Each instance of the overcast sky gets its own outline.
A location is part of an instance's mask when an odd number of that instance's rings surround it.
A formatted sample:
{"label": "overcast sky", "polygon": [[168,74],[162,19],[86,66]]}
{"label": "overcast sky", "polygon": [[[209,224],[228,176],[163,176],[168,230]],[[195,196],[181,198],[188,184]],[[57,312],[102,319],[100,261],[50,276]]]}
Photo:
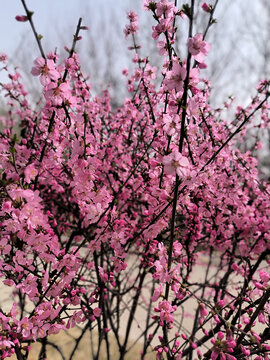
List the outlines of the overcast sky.
{"label": "overcast sky", "polygon": [[[38,32],[44,36],[43,42],[47,42],[48,38],[52,39],[54,34],[59,31],[65,32],[67,27],[74,27],[69,31],[73,33],[79,17],[83,18],[91,30],[91,19],[96,22],[99,17],[108,15],[113,12],[117,18],[123,21],[125,17],[125,12],[130,6],[130,4],[138,6],[138,0],[128,1],[130,0],[25,0],[29,10],[34,12],[34,22]],[[22,36],[28,36],[30,29],[29,23],[20,23],[15,20],[15,15],[24,15],[25,13],[23,6],[20,0],[2,0],[0,16],[0,51],[12,55],[15,50],[20,43]],[[64,32],[62,37],[66,38]],[[55,47],[57,44],[53,44]]]}
{"label": "overcast sky", "polygon": [[[237,92],[240,93],[244,87],[249,91],[249,87],[253,88],[264,66],[263,59],[260,53],[260,49],[265,50],[269,43],[269,34],[265,34],[263,43],[261,33],[265,28],[265,18],[266,14],[264,7],[260,8],[259,4],[266,0],[219,0],[216,16],[218,21],[216,25],[210,30],[210,37],[214,34],[218,34],[207,60],[212,67],[210,71],[215,71],[215,81],[219,82],[220,94],[224,91],[226,80],[228,89],[238,86]],[[112,33],[112,42],[118,41],[123,43],[123,47],[126,47],[122,30],[126,21],[126,11],[134,7],[137,11],[142,9],[142,0],[25,0],[29,9],[34,12],[33,19],[38,33],[44,36],[42,41],[45,52],[54,51],[56,47],[60,51],[64,45],[70,46],[79,17],[83,17],[83,24],[88,26],[92,36],[96,37],[97,52],[99,45],[108,34],[108,30],[114,21],[118,26],[117,30],[114,26],[114,33],[109,31],[109,37]],[[15,16],[25,14],[21,0],[0,0],[2,3],[0,15],[0,52],[6,52],[12,59],[13,64],[23,67],[22,54],[27,54],[25,59],[31,65],[36,57],[40,55],[28,22],[24,23],[15,21]],[[107,26],[107,33],[101,29],[97,30],[97,24],[101,25],[104,18]],[[87,47],[87,35],[81,34],[85,36],[80,45]],[[261,42],[261,47],[254,46],[253,41]],[[151,25],[146,21],[143,25],[151,30]],[[183,36],[183,45],[187,40]],[[204,0],[198,0],[201,4]]]}

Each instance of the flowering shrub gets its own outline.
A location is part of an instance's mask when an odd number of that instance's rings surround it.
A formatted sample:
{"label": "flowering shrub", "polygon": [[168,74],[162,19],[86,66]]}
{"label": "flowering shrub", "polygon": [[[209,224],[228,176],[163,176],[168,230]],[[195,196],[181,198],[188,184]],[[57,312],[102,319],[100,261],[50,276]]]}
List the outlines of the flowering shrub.
{"label": "flowering shrub", "polygon": [[[127,80],[130,95],[117,110],[112,110],[108,91],[98,98],[91,95],[91,87],[81,71],[79,57],[75,50],[80,31],[85,29],[80,19],[68,58],[61,64],[56,53],[44,54],[39,36],[37,40],[42,55],[34,61],[32,74],[38,77],[43,87],[41,106],[32,106],[18,74],[7,71],[5,55],[0,56],[4,70],[9,74],[10,82],[2,85],[2,92],[7,98],[9,110],[1,136],[0,152],[1,162],[1,212],[0,269],[3,283],[15,291],[15,300],[9,312],[0,311],[0,353],[2,360],[15,352],[18,359],[27,359],[31,342],[42,342],[40,359],[46,358],[47,336],[78,325],[85,331],[98,331],[98,345],[93,354],[95,359],[100,359],[102,342],[106,343],[106,357],[110,358],[112,336],[116,339],[120,360],[125,358],[135,323],[141,346],[140,358],[153,351],[158,359],[176,359],[196,357],[200,359],[269,359],[270,274],[269,270],[270,232],[269,184],[260,180],[256,160],[249,151],[243,153],[236,146],[250,126],[268,129],[269,81],[262,81],[257,88],[257,94],[246,108],[239,108],[231,123],[220,109],[213,109],[209,102],[210,84],[203,76],[204,60],[211,46],[204,39],[213,19],[214,6],[203,4],[199,15],[209,17],[209,22],[205,34],[193,34],[194,0],[180,8],[168,0],[144,0],[144,6],[154,17],[153,35],[164,61],[161,84],[156,85],[156,68],[151,66],[148,59],[140,56],[136,39],[138,21],[135,12],[129,12],[125,35],[133,41],[134,61],[137,67]],[[180,57],[174,47],[178,21],[188,22],[187,57]],[[31,13],[23,2],[27,16],[17,16],[17,21],[29,21],[36,35]],[[14,130],[15,121],[20,123],[20,136]],[[74,352],[81,341],[78,337]],[[256,123],[251,125],[256,114]]]}

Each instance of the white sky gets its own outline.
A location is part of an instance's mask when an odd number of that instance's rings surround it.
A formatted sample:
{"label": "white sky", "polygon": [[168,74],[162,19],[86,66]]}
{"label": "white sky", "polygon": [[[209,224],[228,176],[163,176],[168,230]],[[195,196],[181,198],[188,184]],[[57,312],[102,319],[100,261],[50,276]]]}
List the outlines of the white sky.
{"label": "white sky", "polygon": [[[219,0],[217,15],[218,23],[210,29],[210,33],[219,33],[219,37],[214,45],[209,55],[209,63],[216,60],[214,66],[216,73],[216,81],[222,77],[229,83],[226,87],[234,89],[237,82],[240,92],[243,87],[250,89],[250,81],[252,77],[252,88],[261,74],[262,62],[257,48],[250,45],[256,40],[252,32],[252,28],[259,36],[257,41],[261,41],[260,30],[262,34],[264,13],[258,4],[264,0]],[[107,20],[108,29],[114,19],[118,24],[120,29],[117,34],[117,41],[125,42],[122,30],[126,21],[125,11],[133,8],[137,11],[142,8],[142,0],[25,0],[29,9],[34,12],[33,19],[38,33],[44,36],[42,40],[45,53],[63,48],[63,44],[70,46],[79,16],[83,18],[83,24],[88,26],[90,32],[96,36],[96,42],[97,48],[105,35],[102,30],[96,33],[97,25],[103,17]],[[40,55],[28,22],[22,23],[15,21],[15,15],[24,15],[24,10],[20,0],[0,0],[1,5],[0,20],[0,52],[6,52],[12,59],[14,64],[22,66],[21,54],[27,53],[27,63],[32,64],[34,59]],[[219,58],[221,53],[227,55],[229,63],[222,63],[223,57]],[[266,34],[263,46],[269,43],[268,33]],[[220,91],[223,95],[224,82],[222,79]],[[87,40],[82,40],[82,46],[87,46]],[[246,66],[246,73],[241,75]],[[259,76],[255,75],[258,69]],[[254,71],[250,71],[253,65]],[[251,35],[251,40],[247,37]]]}
{"label": "white sky", "polygon": [[[138,5],[139,1],[135,0],[130,1],[128,0],[25,0],[29,10],[34,12],[33,19],[38,33],[44,36],[43,41],[46,43],[48,36],[53,37],[54,33],[65,30],[67,26],[73,26],[69,33],[74,33],[77,22],[80,16],[88,22],[90,22],[91,17],[95,21],[101,16],[114,12],[118,18],[125,19],[125,11],[134,5]],[[25,15],[24,9],[20,0],[0,0],[2,3],[0,15],[0,51],[12,55],[20,43],[22,36],[27,36],[30,31],[29,23],[20,23],[15,20],[15,15]],[[91,24],[87,23],[89,27],[91,30]],[[55,47],[57,44],[50,44]]]}

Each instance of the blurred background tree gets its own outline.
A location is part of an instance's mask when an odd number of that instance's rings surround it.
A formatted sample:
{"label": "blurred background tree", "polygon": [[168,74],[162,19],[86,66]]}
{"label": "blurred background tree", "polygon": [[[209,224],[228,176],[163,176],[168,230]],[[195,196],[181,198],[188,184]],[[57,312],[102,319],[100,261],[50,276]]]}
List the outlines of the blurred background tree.
{"label": "blurred background tree", "polygon": [[[206,61],[208,67],[201,73],[212,82],[212,90],[211,103],[216,107],[222,107],[232,94],[235,98],[233,110],[238,104],[247,105],[251,97],[255,94],[258,81],[265,78],[269,78],[270,66],[270,0],[218,0],[214,16],[216,22],[209,30],[206,38],[211,44],[211,50]],[[126,87],[127,78],[122,75],[122,69],[127,68],[131,73],[132,69],[132,55],[127,48],[132,43],[125,41],[123,30],[126,23],[126,11],[132,9],[139,13],[140,25],[140,38],[136,41],[143,46],[140,52],[142,57],[150,56],[152,66],[162,67],[157,48],[152,39],[149,24],[152,20],[149,14],[142,10],[142,0],[101,0],[97,2],[92,0],[87,2],[78,2],[78,15],[83,15],[83,21],[89,28],[78,47],[84,73],[90,76],[93,94],[99,94],[108,87],[112,100],[112,104],[115,109],[128,94]],[[49,22],[42,40],[46,51],[57,51],[63,59],[66,53],[63,46],[68,46],[71,42],[77,20],[75,12],[69,11],[69,7],[63,10],[61,16],[48,5]],[[38,51],[30,29],[26,26],[21,26],[22,32],[17,38],[17,45],[9,57],[14,66],[19,65],[28,91],[36,102],[40,94],[40,85],[38,80],[32,77],[30,73],[33,61],[38,55]],[[264,146],[259,159],[262,172],[268,177],[270,173],[270,153],[269,131],[265,131],[261,140]],[[185,51],[186,37],[187,33],[184,28],[180,30],[176,46],[180,51]],[[254,151],[252,138],[257,134],[249,133],[247,137],[246,147]],[[193,32],[203,32],[207,24],[197,21]],[[35,17],[39,12],[39,4],[29,2],[29,8],[35,12]],[[204,0],[197,0],[197,14],[202,11],[201,6]],[[186,1],[176,0],[179,9]],[[211,0],[207,3],[214,5],[216,1]],[[36,23],[38,29],[40,24]]]}

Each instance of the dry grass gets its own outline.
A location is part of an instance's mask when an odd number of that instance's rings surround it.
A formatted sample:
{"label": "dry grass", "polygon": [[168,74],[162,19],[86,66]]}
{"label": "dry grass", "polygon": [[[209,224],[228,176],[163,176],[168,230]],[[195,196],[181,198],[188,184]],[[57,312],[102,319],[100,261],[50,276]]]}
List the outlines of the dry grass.
{"label": "dry grass", "polygon": [[[58,346],[61,350],[66,360],[68,360],[74,347],[75,343],[75,339],[79,336],[81,332],[79,328],[75,328],[68,331],[62,331],[56,335],[51,335],[48,337],[48,341]],[[92,360],[91,349],[90,333],[86,332],[83,337],[79,345],[73,358],[73,360],[86,360],[84,359]],[[140,344],[135,344],[125,356],[125,360],[133,360],[140,359],[140,352],[141,348]],[[48,345],[47,360],[63,360],[58,350],[52,346]],[[35,343],[30,347],[32,347],[29,354],[28,360],[38,360],[38,356],[41,348],[41,343]],[[110,338],[110,342],[111,360],[119,360],[119,355],[118,349],[114,339]],[[103,342],[100,354],[99,360],[105,360],[107,359],[105,346],[105,342]],[[144,359],[149,360],[155,359],[154,353],[149,353]],[[93,336],[94,347],[97,343],[97,337]],[[18,358],[14,355],[10,359],[14,360]]]}

